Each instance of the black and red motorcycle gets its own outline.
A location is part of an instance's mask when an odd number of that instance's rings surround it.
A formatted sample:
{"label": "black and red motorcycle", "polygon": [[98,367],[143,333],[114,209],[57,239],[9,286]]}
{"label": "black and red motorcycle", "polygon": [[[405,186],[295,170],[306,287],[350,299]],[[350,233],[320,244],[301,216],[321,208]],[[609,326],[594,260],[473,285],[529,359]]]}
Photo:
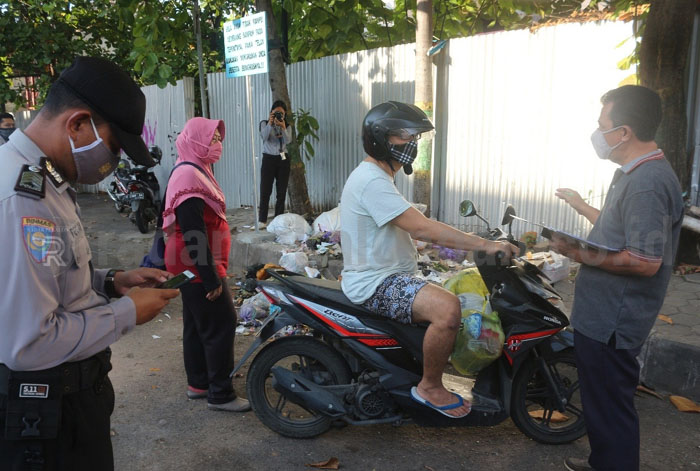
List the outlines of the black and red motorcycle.
{"label": "black and red motorcycle", "polygon": [[[285,271],[268,270],[273,279],[258,284],[258,289],[276,306],[259,331],[253,344],[233,371],[232,376],[257,349],[283,329],[296,333],[270,341],[253,359],[247,377],[248,398],[258,418],[272,430],[287,437],[304,438],[320,435],[335,423],[365,425],[387,423],[400,424],[408,420],[426,426],[492,426],[510,418],[523,433],[537,441],[550,444],[569,443],[585,434],[577,371],[573,355],[573,336],[559,296],[535,266],[521,260],[505,263],[499,258],[475,253],[477,266],[491,294],[492,309],[498,312],[505,335],[502,356],[479,372],[471,391],[472,412],[462,419],[448,418],[412,399],[410,391],[421,379],[425,325],[405,325],[376,315],[354,304],[345,297],[338,282],[309,278]],[[514,241],[513,236],[497,228],[487,232],[490,239]],[[465,216],[476,215],[472,202],[464,201],[460,211]],[[515,214],[510,207],[502,224],[509,224]]]}

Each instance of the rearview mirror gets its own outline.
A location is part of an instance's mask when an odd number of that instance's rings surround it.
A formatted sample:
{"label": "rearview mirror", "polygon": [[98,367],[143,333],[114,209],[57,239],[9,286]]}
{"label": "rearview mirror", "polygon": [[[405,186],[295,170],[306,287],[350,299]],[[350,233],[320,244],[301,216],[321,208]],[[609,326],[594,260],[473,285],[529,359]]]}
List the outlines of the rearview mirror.
{"label": "rearview mirror", "polygon": [[476,214],[476,210],[472,201],[468,200],[463,200],[460,204],[459,208],[461,216],[465,217],[469,217],[474,215]]}
{"label": "rearview mirror", "polygon": [[505,212],[502,220],[501,225],[507,225],[511,223],[516,215],[515,209],[512,205],[508,205],[505,210]]}

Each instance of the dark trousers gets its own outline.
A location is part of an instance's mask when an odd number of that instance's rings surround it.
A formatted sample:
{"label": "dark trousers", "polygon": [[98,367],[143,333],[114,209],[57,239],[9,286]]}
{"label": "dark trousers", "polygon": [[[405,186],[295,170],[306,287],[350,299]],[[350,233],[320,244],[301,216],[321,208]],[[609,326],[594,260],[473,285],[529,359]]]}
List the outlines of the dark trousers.
{"label": "dark trousers", "polygon": [[267,222],[270,197],[272,193],[273,182],[275,183],[276,193],[275,217],[284,213],[287,189],[290,173],[290,160],[288,156],[285,160],[282,160],[280,155],[263,154],[261,169],[260,204],[258,221],[262,222]]}
{"label": "dark trousers", "polygon": [[214,404],[226,403],[236,398],[229,375],[233,368],[233,349],[236,313],[227,283],[222,279],[222,294],[213,302],[206,299],[206,291],[202,283],[191,283],[181,288],[183,307],[183,342],[184,362],[188,384],[197,389],[208,389],[208,402]]}
{"label": "dark trousers", "polygon": [[[113,388],[109,378],[105,376],[95,387],[64,395],[62,399],[61,420],[57,438],[45,440],[7,440],[3,439],[5,428],[5,412],[7,396],[0,395],[0,471],[23,471],[37,469],[43,471],[90,471],[99,470],[110,471],[114,470],[110,428],[110,416],[113,411],[115,397]],[[43,467],[32,467],[25,461],[34,454],[44,461]]]}
{"label": "dark trousers", "polygon": [[640,440],[639,419],[634,403],[634,396],[639,379],[639,365],[636,358],[642,347],[629,350],[615,349],[614,334],[609,344],[601,343],[575,331],[575,355],[578,372],[583,410],[591,452],[588,463],[597,471],[637,471],[639,467]]}

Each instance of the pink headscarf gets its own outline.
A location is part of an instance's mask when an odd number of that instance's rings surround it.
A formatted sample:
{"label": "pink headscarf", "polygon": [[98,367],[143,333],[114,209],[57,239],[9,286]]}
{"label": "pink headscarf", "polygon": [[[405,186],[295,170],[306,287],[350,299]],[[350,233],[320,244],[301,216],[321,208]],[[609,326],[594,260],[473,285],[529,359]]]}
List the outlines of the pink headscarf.
{"label": "pink headscarf", "polygon": [[224,194],[214,176],[211,165],[220,159],[220,155],[210,155],[210,143],[214,135],[215,130],[218,129],[223,142],[225,135],[225,126],[223,121],[196,117],[188,121],[176,141],[176,146],[179,154],[176,164],[183,162],[192,162],[204,170],[206,176],[196,168],[190,165],[182,165],[173,172],[167,186],[166,206],[163,215],[164,219],[163,226],[164,230],[175,224],[175,210],[181,203],[190,198],[201,198],[220,217],[226,221],[225,211],[226,207]]}

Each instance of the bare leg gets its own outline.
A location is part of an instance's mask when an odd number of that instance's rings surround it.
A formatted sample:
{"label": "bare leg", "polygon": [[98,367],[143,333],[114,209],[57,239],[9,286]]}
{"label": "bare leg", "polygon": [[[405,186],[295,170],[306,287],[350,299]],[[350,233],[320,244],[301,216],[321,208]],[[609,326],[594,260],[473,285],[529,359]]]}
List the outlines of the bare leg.
{"label": "bare leg", "polygon": [[[437,406],[453,404],[457,398],[442,385],[442,374],[452,351],[460,323],[461,314],[460,303],[456,296],[447,290],[434,285],[428,284],[419,290],[414,300],[412,311],[412,322],[429,322],[430,324],[426,332],[423,343],[424,364],[423,369],[423,377],[417,388],[420,396]],[[451,415],[459,416],[469,412],[470,406],[465,402],[464,406],[446,411]]]}

